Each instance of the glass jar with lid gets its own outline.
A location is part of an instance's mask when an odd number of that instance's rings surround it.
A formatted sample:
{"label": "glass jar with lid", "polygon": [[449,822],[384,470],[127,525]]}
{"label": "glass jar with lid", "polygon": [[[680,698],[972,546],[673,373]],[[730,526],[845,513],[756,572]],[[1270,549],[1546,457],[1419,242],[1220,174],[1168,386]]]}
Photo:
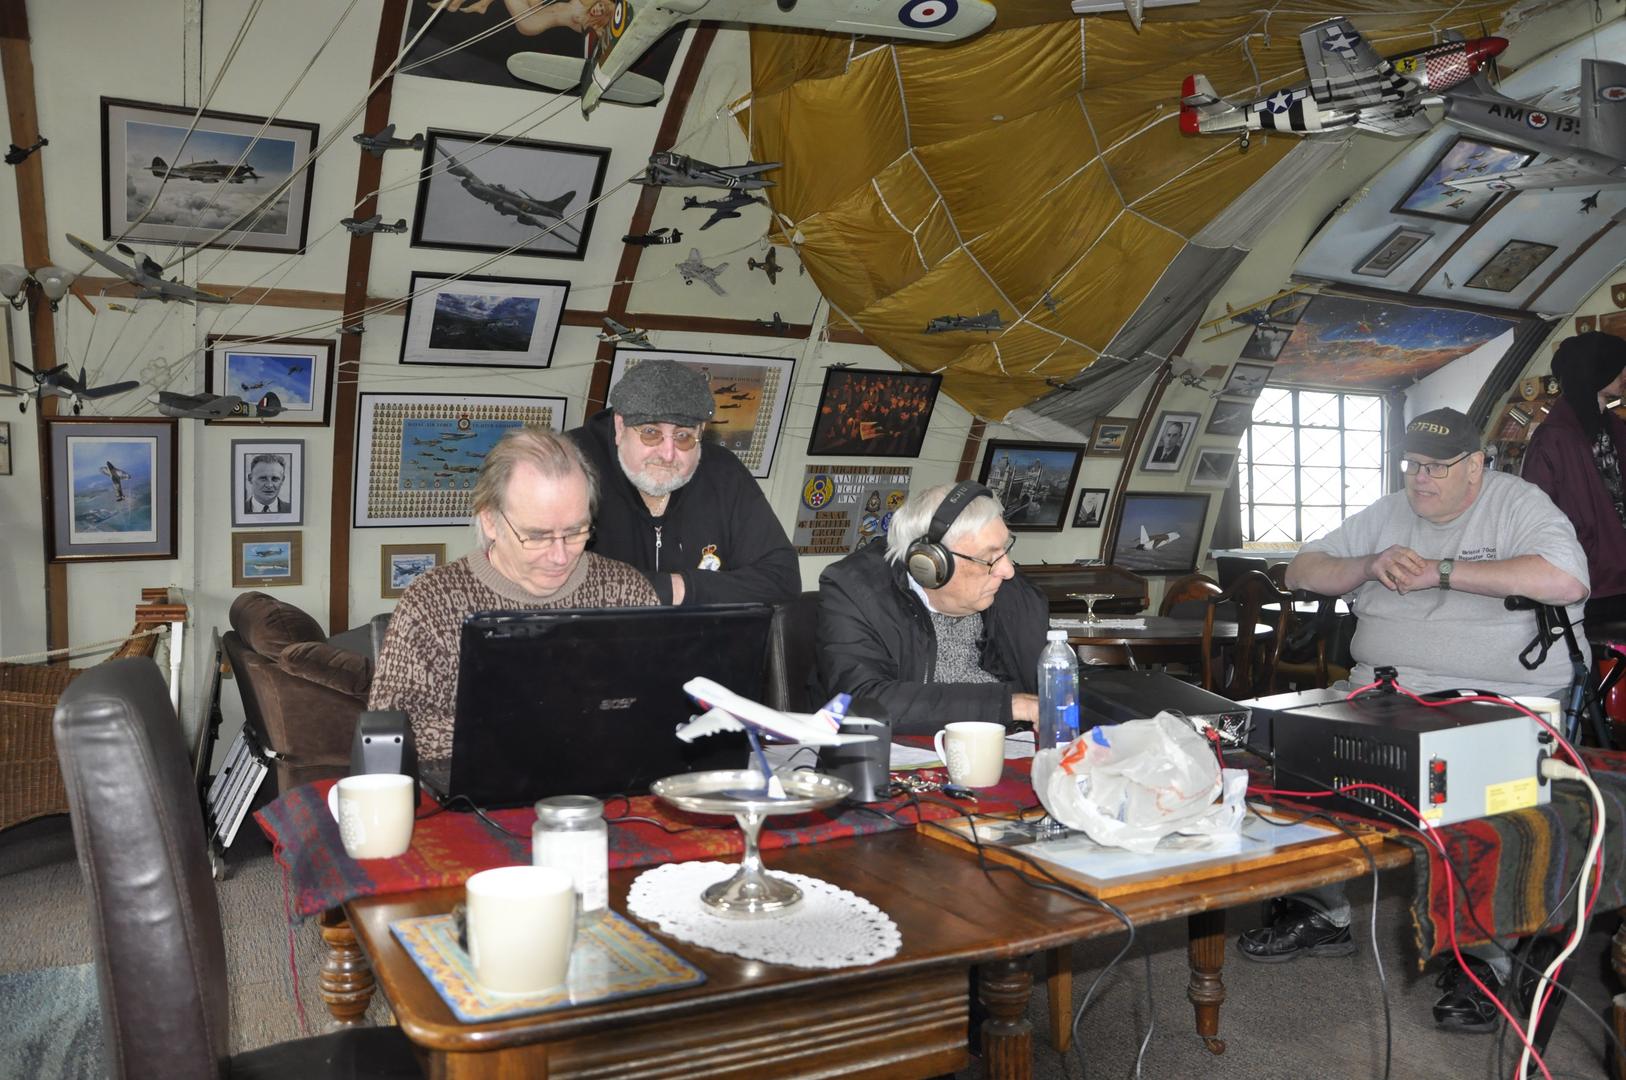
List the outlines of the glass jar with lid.
{"label": "glass jar with lid", "polygon": [[579,910],[583,918],[597,918],[606,910],[608,890],[608,854],[607,829],[601,800],[589,796],[565,795],[539,800],[535,805],[537,819],[532,829],[533,865],[558,867],[572,874],[578,896]]}

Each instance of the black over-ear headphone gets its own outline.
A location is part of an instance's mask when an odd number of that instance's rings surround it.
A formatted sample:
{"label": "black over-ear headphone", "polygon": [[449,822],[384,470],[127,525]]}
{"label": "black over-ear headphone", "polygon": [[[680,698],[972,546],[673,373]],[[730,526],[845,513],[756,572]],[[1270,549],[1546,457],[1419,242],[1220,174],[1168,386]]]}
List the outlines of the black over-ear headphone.
{"label": "black over-ear headphone", "polygon": [[912,579],[926,589],[940,589],[952,578],[955,567],[954,555],[942,543],[943,538],[965,508],[973,499],[984,496],[992,497],[992,492],[982,484],[971,482],[959,482],[949,491],[934,514],[925,536],[912,542],[907,549],[905,559],[906,570]]}

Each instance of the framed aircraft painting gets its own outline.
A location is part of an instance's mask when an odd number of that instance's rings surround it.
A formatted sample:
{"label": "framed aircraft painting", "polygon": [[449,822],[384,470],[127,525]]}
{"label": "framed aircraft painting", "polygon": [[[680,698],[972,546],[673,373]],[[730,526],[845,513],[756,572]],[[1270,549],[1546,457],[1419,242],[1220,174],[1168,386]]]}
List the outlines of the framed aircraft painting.
{"label": "framed aircraft painting", "polygon": [[457,276],[417,272],[411,274],[409,305],[399,358],[402,363],[458,366],[544,368],[549,367],[570,287],[569,282],[466,275]]}
{"label": "framed aircraft painting", "polygon": [[231,533],[233,588],[257,588],[300,585],[302,581],[302,534],[298,531],[252,531]]}
{"label": "framed aircraft painting", "polygon": [[1012,531],[1060,531],[1065,523],[1066,513],[1085,449],[1082,444],[989,440],[977,481],[988,487],[1003,504],[1005,524]]}
{"label": "framed aircraft painting", "polygon": [[101,101],[103,236],[108,239],[287,253],[301,252],[306,245],[318,124],[194,109],[103,97]]}
{"label": "framed aircraft painting", "polygon": [[170,418],[132,418],[46,417],[44,447],[49,502],[45,519],[47,551],[51,562],[171,559],[177,555],[177,420]]}
{"label": "framed aircraft painting", "polygon": [[1488,177],[1529,164],[1537,155],[1533,152],[1458,136],[1440,155],[1394,208],[1392,212],[1467,224],[1477,220],[1503,192],[1493,191],[1466,191],[1448,186],[1447,179]]}
{"label": "framed aircraft painting", "polygon": [[1196,451],[1188,486],[1195,488],[1223,489],[1228,486],[1241,451],[1235,448],[1199,447]]}
{"label": "framed aircraft painting", "polygon": [[841,455],[883,457],[918,457],[942,379],[938,374],[901,371],[827,368],[808,450],[809,456]]}
{"label": "framed aircraft painting", "polygon": [[255,418],[208,419],[206,424],[309,426],[328,425],[336,369],[333,361],[335,346],[331,339],[264,339],[226,335],[209,335],[206,340],[209,359],[205,369],[205,392],[238,397],[252,405],[270,394],[275,394],[281,411],[276,416]]}
{"label": "framed aircraft painting", "polygon": [[609,156],[609,149],[431,129],[427,134],[412,231],[413,246],[583,260],[595,215],[595,202],[601,190]]}
{"label": "framed aircraft painting", "polygon": [[1107,554],[1107,563],[1139,573],[1163,575],[1190,573],[1196,569],[1203,529],[1211,496],[1206,493],[1127,492],[1123,497],[1118,525]]}
{"label": "framed aircraft painting", "polygon": [[1466,287],[1506,293],[1516,290],[1532,272],[1558,249],[1554,245],[1533,241],[1510,239],[1465,283]]}
{"label": "framed aircraft painting", "polygon": [[709,381],[715,402],[715,414],[704,435],[708,443],[715,442],[733,452],[758,480],[769,477],[793,383],[794,358],[786,357],[717,354],[663,350],[617,348],[614,358],[609,385],[612,389],[629,368],[648,359],[667,359],[695,368]]}

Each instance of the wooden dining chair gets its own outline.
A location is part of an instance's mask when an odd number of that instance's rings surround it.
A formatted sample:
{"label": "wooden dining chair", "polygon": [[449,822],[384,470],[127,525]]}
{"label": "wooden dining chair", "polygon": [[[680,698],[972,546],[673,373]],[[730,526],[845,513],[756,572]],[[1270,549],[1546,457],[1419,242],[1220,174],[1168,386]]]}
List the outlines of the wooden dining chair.
{"label": "wooden dining chair", "polygon": [[[1270,687],[1292,610],[1292,595],[1277,588],[1265,572],[1250,570],[1239,575],[1231,588],[1209,598],[1205,613],[1202,643],[1202,684],[1204,688],[1233,700],[1250,698]],[[1217,654],[1214,642],[1216,611],[1224,603],[1235,607],[1238,632],[1234,645],[1227,648],[1229,662]],[[1260,639],[1255,630],[1260,623],[1267,623],[1272,631],[1267,638]],[[1278,608],[1274,614],[1262,610],[1269,604]]]}
{"label": "wooden dining chair", "polygon": [[1221,588],[1215,580],[1200,573],[1193,573],[1173,580],[1166,588],[1159,606],[1159,615],[1167,617],[1175,614],[1176,605],[1190,604],[1193,612],[1201,609],[1196,605],[1203,605],[1212,597],[1221,594]]}

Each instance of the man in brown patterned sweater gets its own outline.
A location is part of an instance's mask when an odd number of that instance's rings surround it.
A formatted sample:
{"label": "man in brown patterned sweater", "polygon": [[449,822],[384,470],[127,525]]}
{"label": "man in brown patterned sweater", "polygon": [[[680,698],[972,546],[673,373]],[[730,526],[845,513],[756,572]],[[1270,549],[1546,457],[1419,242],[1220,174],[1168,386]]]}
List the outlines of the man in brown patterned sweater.
{"label": "man in brown patterned sweater", "polygon": [[458,675],[460,627],[474,611],[654,606],[660,602],[645,576],[623,562],[586,552],[597,502],[597,477],[571,441],[544,429],[527,427],[508,432],[486,457],[473,492],[472,506],[482,542],[477,551],[423,575],[405,591],[391,618],[369,695],[369,709],[401,709],[409,715],[421,759],[450,758]]}

